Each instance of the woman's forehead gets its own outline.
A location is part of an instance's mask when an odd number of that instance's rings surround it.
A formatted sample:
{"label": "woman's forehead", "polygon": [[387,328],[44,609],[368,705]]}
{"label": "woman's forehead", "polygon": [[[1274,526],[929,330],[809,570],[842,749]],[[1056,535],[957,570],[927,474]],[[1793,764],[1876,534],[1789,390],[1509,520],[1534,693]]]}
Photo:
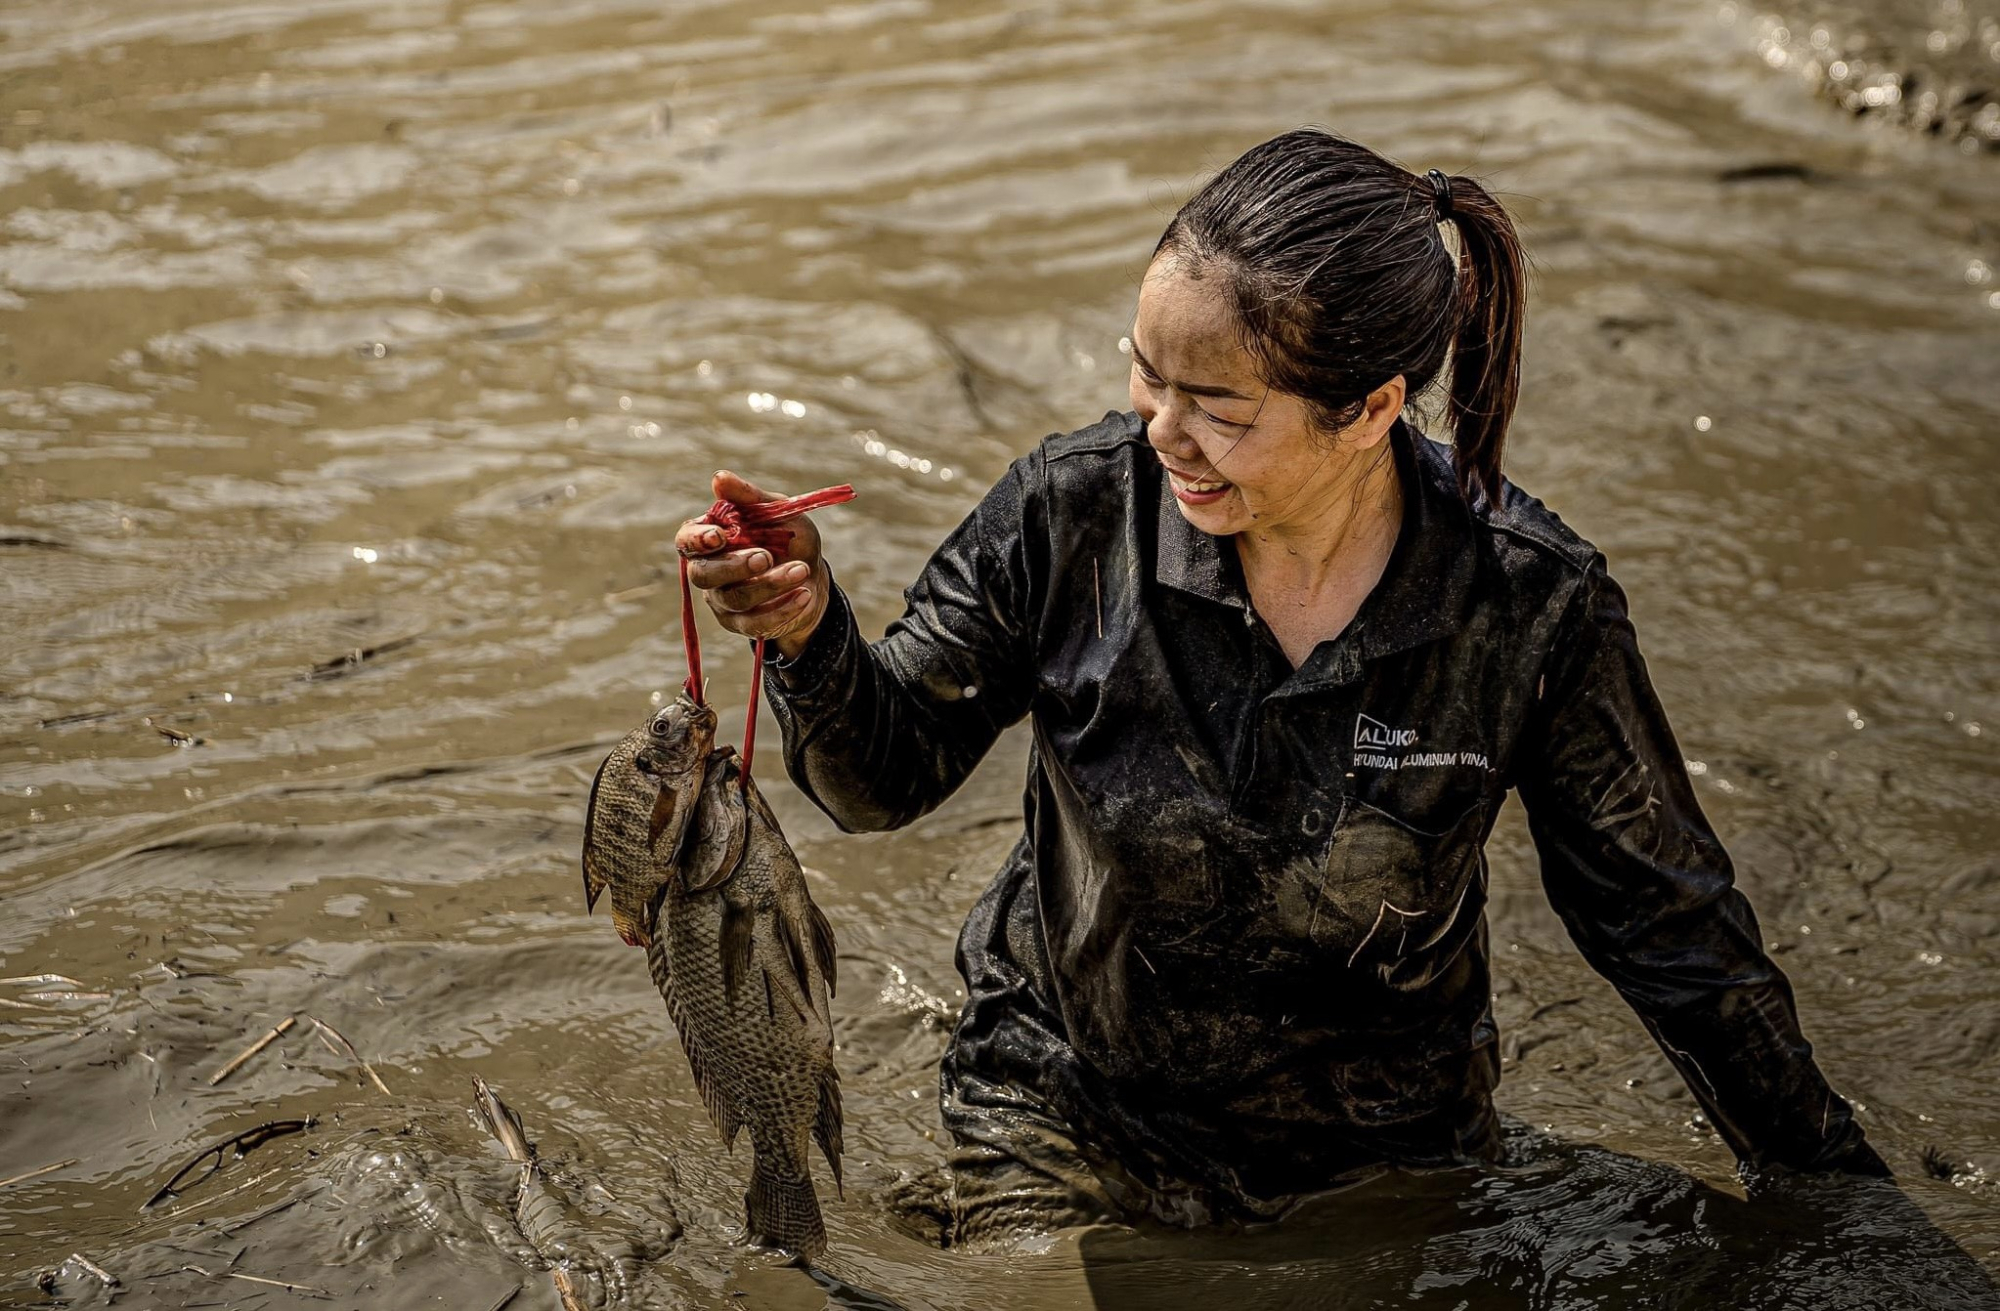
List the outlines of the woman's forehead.
{"label": "woman's forehead", "polygon": [[1230,302],[1227,281],[1212,270],[1205,271],[1179,257],[1164,255],[1155,260],[1142,281],[1133,331],[1134,345],[1154,368],[1203,373],[1202,381],[1225,383],[1257,379],[1256,362],[1242,341],[1242,328]]}

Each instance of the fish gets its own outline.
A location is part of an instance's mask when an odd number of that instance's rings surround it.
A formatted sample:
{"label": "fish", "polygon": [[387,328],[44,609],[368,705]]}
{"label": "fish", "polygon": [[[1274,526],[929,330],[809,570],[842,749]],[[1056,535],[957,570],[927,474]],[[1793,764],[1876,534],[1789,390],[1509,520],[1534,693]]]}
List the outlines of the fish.
{"label": "fish", "polygon": [[587,805],[581,862],[587,913],[608,889],[614,926],[626,945],[649,946],[660,891],[675,872],[675,857],[686,838],[701,792],[717,723],[716,713],[685,692],[618,741],[594,776]]}
{"label": "fish", "polygon": [[832,927],[809,895],[801,866],[755,781],[744,774],[733,749],[725,745],[707,757],[700,796],[674,876],[664,884],[647,958],[710,1118],[728,1147],[747,1129],[752,1147],[751,1177],[745,1197],[746,1231],[752,1242],[786,1249],[809,1261],[824,1250],[828,1238],[810,1171],[811,1146],[817,1144],[841,1192],[842,1108],[829,1011],[837,977]]}

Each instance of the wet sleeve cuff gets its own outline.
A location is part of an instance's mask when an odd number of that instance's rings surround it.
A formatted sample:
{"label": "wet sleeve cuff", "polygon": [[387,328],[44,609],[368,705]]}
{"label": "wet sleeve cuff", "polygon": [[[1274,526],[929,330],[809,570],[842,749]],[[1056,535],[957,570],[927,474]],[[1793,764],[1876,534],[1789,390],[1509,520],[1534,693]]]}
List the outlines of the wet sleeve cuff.
{"label": "wet sleeve cuff", "polygon": [[837,583],[832,583],[825,611],[802,652],[790,660],[771,653],[765,661],[766,691],[793,719],[811,721],[826,711],[846,704],[850,700],[863,644],[848,600]]}

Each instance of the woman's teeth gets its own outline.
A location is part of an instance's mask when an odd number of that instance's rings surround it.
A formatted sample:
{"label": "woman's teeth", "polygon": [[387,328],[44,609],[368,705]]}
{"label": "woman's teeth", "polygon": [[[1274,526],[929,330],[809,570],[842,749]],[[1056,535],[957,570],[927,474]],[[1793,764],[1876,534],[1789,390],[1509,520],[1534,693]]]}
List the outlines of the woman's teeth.
{"label": "woman's teeth", "polygon": [[1184,490],[1194,493],[1203,494],[1223,490],[1231,485],[1225,480],[1194,480],[1176,474],[1176,479]]}

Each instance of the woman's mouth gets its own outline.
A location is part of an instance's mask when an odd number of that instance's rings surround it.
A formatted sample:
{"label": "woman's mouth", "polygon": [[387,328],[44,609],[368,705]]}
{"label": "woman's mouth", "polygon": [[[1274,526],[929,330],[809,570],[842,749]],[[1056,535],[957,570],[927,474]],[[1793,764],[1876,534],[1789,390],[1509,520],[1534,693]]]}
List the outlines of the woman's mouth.
{"label": "woman's mouth", "polygon": [[1168,467],[1169,480],[1176,498],[1184,504],[1195,505],[1209,504],[1222,499],[1233,485],[1226,481],[1213,477],[1194,479]]}

